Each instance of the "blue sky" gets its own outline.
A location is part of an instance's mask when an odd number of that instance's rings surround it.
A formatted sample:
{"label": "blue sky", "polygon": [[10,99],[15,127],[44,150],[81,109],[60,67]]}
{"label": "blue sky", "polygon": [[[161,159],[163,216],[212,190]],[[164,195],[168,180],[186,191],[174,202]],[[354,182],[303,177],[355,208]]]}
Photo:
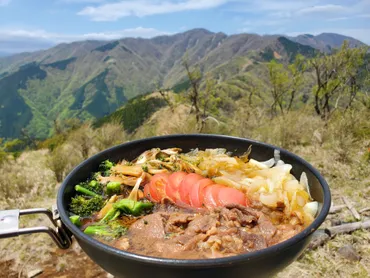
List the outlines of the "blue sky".
{"label": "blue sky", "polygon": [[0,52],[12,52],[31,51],[46,48],[59,43],[88,39],[95,39],[106,40],[124,37],[142,37],[147,38],[159,35],[176,33],[195,28],[205,28],[215,32],[223,32],[227,34],[246,33],[295,35],[304,33],[317,34],[324,32],[333,32],[351,36],[370,44],[370,0],[342,0],[336,1],[296,0],[0,0]]}

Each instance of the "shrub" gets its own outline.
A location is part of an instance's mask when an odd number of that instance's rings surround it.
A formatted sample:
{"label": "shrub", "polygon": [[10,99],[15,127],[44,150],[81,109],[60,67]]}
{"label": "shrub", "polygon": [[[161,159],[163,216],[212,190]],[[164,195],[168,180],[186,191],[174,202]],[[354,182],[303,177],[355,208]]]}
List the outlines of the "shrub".
{"label": "shrub", "polygon": [[80,128],[71,132],[67,138],[67,140],[68,144],[72,145],[74,152],[78,152],[81,155],[82,159],[86,159],[95,152],[94,147],[94,143],[96,139],[95,137],[96,137],[95,131],[90,125],[86,124]]}
{"label": "shrub", "polygon": [[54,149],[54,151],[50,153],[47,159],[47,164],[46,164],[49,169],[53,171],[55,178],[58,183],[62,182],[66,174],[68,168],[69,162],[70,157],[65,146],[59,146],[58,148]]}
{"label": "shrub", "polygon": [[122,143],[126,141],[127,136],[122,126],[123,125],[109,123],[104,125],[96,130],[95,141],[96,146],[99,151],[103,150],[108,148]]}

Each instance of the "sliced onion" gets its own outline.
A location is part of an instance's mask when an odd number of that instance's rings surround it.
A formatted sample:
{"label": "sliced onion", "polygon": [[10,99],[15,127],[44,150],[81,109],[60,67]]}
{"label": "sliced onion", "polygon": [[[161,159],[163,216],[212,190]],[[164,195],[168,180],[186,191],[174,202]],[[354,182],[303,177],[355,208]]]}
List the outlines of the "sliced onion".
{"label": "sliced onion", "polygon": [[271,169],[273,169],[278,170],[282,172],[286,175],[288,175],[290,172],[292,168],[292,165],[283,163],[284,164],[278,165],[277,165]]}
{"label": "sliced onion", "polygon": [[288,195],[286,191],[284,191],[283,194],[283,201],[285,206],[284,211],[287,216],[290,216],[291,212],[291,206],[289,200]]}
{"label": "sliced onion", "polygon": [[265,164],[261,162],[257,161],[253,159],[250,159],[248,163],[251,165],[256,167],[260,169],[268,169],[269,167]]}
{"label": "sliced onion", "polygon": [[295,180],[290,180],[286,181],[283,185],[284,190],[289,191],[287,192],[292,192],[300,190],[305,190],[305,189],[298,181],[294,179]]}
{"label": "sliced onion", "polygon": [[227,162],[229,164],[233,165],[237,165],[238,163],[236,159],[232,157],[224,156],[217,156],[219,157],[215,156],[217,157],[213,157],[213,161],[222,162]]}
{"label": "sliced onion", "polygon": [[254,180],[256,179],[247,178],[245,178],[241,180],[240,183],[244,185],[249,186],[256,181]]}
{"label": "sliced onion", "polygon": [[199,150],[200,149],[197,148],[193,149],[185,155],[189,156],[194,156],[198,155],[199,151]]}
{"label": "sliced onion", "polygon": [[260,193],[267,193],[267,191],[265,187],[260,187],[258,191]]}
{"label": "sliced onion", "polygon": [[239,183],[231,179],[224,176],[220,176],[220,177],[213,178],[213,181],[218,184],[224,185],[228,187],[234,188],[239,190],[243,190],[243,187],[245,190],[245,185]]}
{"label": "sliced onion", "polygon": [[[247,179],[251,181],[247,186],[248,187],[248,191],[249,193],[253,193],[258,191],[259,192],[267,192],[266,187],[267,187],[265,179]],[[241,183],[245,184],[244,182]]]}
{"label": "sliced onion", "polygon": [[308,180],[307,176],[305,172],[302,172],[301,176],[300,177],[300,184],[302,184],[304,186],[310,197],[312,200],[312,197],[310,193],[310,189],[309,187]]}
{"label": "sliced onion", "polygon": [[223,148],[216,148],[214,149],[206,149],[205,152],[211,154],[211,155],[215,155],[226,154],[227,150]]}
{"label": "sliced onion", "polygon": [[272,159],[262,162],[261,163],[265,165],[269,168],[273,167],[275,163],[275,159],[274,158],[270,158]]}
{"label": "sliced onion", "polygon": [[313,216],[314,218],[318,211],[318,202],[316,201],[312,201],[314,202],[310,202],[306,204],[303,208],[304,212],[312,216],[312,218]]}
{"label": "sliced onion", "polygon": [[267,206],[276,208],[277,206],[278,197],[276,192],[271,192],[273,193],[261,193],[260,196],[260,202]]}
{"label": "sliced onion", "polygon": [[269,192],[273,192],[276,187],[273,181],[269,179],[267,179],[267,184]]}
{"label": "sliced onion", "polygon": [[281,160],[279,160],[276,162],[276,166],[280,166],[285,165],[285,162]]}
{"label": "sliced onion", "polygon": [[274,151],[274,159],[276,163],[280,160],[280,151],[276,149]]}

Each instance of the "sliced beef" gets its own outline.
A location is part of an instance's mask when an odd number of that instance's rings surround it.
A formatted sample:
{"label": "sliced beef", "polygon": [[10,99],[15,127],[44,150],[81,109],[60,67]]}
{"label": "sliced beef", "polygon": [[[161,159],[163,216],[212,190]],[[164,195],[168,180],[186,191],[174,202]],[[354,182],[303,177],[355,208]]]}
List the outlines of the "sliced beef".
{"label": "sliced beef", "polygon": [[277,231],[273,242],[270,243],[275,244],[276,244],[282,241],[284,241],[294,236],[303,230],[303,228],[301,225],[283,224],[282,224],[277,226]]}
{"label": "sliced beef", "polygon": [[263,214],[259,217],[258,222],[258,226],[261,233],[266,239],[268,241],[270,241],[276,233],[277,229],[272,223],[268,217]]}
{"label": "sliced beef", "polygon": [[194,219],[195,215],[194,214],[182,213],[174,213],[170,214],[165,227],[165,232],[168,233],[183,233],[184,231],[188,226],[189,222],[190,222]]}
{"label": "sliced beef", "polygon": [[213,227],[215,227],[220,224],[219,223],[219,219],[220,215],[216,213],[211,213],[213,214],[208,214],[204,215],[200,214],[198,215],[190,222],[186,231],[187,234],[191,233],[189,234],[205,233]]}
{"label": "sliced beef", "polygon": [[227,209],[236,209],[242,212],[242,213],[246,215],[250,215],[256,217],[257,217],[261,214],[258,211],[252,208],[239,205],[240,204],[231,204],[226,206]]}
{"label": "sliced beef", "polygon": [[261,235],[252,233],[245,231],[240,231],[240,237],[243,241],[245,245],[249,252],[262,249],[267,247],[267,244],[265,238]]}
{"label": "sliced beef", "polygon": [[165,237],[164,222],[164,218],[162,214],[160,213],[154,213],[146,216],[138,220],[133,224],[129,227],[128,233],[134,235],[145,235],[145,238],[162,239]]}
{"label": "sliced beef", "polygon": [[[220,209],[220,214],[222,218],[226,221],[232,221],[235,226],[242,227],[252,224],[252,225],[256,223],[258,218],[257,219],[257,214],[251,209],[237,205],[233,205],[228,207]],[[230,224],[229,222],[228,226],[232,226],[231,222]]]}
{"label": "sliced beef", "polygon": [[175,208],[163,203],[155,212],[136,221],[129,229],[126,237],[131,240],[121,239],[116,242],[117,247],[133,252],[151,256],[181,259],[213,258],[230,256],[262,249],[293,236],[302,230],[302,226],[298,225],[285,224],[284,216],[279,212],[265,208],[266,213],[258,210],[237,205],[230,205],[224,208],[217,208],[210,211],[198,212]]}
{"label": "sliced beef", "polygon": [[208,236],[205,234],[201,234],[184,234],[173,238],[172,241],[173,242],[181,245],[182,247],[183,245],[184,250],[196,250],[198,246],[199,243],[205,241]]}

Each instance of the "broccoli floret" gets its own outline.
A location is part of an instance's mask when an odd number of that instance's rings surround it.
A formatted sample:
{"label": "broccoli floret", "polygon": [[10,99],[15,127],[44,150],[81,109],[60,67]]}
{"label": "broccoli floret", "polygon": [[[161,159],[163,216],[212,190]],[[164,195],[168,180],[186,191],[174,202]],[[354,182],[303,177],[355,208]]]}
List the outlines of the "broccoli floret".
{"label": "broccoli floret", "polygon": [[138,216],[142,215],[145,212],[149,211],[154,206],[153,203],[149,202],[135,201],[128,199],[123,199],[113,204],[113,206],[105,215],[100,221],[99,223],[105,223],[110,222],[117,219],[121,214],[121,213],[129,215]]}
{"label": "broccoli floret", "polygon": [[109,160],[106,160],[104,161],[100,164],[99,169],[101,172],[102,176],[109,176],[110,174],[110,170],[114,165],[115,167],[115,163],[114,163]]}
{"label": "broccoli floret", "polygon": [[114,208],[111,208],[106,214],[99,222],[100,223],[107,223],[107,222],[115,220],[120,216],[121,212],[118,210]]}
{"label": "broccoli floret", "polygon": [[121,190],[121,184],[120,182],[116,182],[112,181],[108,183],[106,187],[106,192],[108,195],[119,194]]}
{"label": "broccoli floret", "polygon": [[100,196],[100,195],[92,191],[91,191],[80,185],[76,185],[75,188],[75,189],[77,192],[82,194],[82,195],[94,197],[95,196]]}
{"label": "broccoli floret", "polygon": [[113,208],[121,211],[126,214],[137,216],[138,216],[149,210],[153,207],[153,203],[149,202],[135,201],[128,199],[123,199],[113,204]]}
{"label": "broccoli floret", "polygon": [[126,232],[127,228],[123,226],[117,221],[112,221],[108,223],[110,224],[89,225],[84,231],[84,233],[88,235],[92,235],[102,237],[117,238],[121,236]]}
{"label": "broccoli floret", "polygon": [[[88,194],[86,195],[94,196],[94,194],[91,194],[91,192],[96,193],[96,195],[102,195],[103,193],[103,185],[97,181],[95,180],[90,180],[92,181],[83,182],[78,185],[80,187],[87,189],[88,191],[83,192],[83,189],[82,192],[78,191],[77,189],[75,190],[83,194]],[[79,188],[80,190],[82,189],[80,188]]]}
{"label": "broccoli floret", "polygon": [[76,215],[72,215],[74,216],[70,216],[69,218],[73,224],[77,226],[77,227],[81,227],[82,225],[80,218],[80,216]]}
{"label": "broccoli floret", "polygon": [[104,205],[104,200],[102,196],[87,197],[79,195],[78,196],[72,197],[70,205],[70,211],[75,214],[81,216],[90,216],[95,212],[101,210]]}
{"label": "broccoli floret", "polygon": [[96,172],[92,175],[92,179],[94,180],[96,180],[103,174],[101,172]]}

